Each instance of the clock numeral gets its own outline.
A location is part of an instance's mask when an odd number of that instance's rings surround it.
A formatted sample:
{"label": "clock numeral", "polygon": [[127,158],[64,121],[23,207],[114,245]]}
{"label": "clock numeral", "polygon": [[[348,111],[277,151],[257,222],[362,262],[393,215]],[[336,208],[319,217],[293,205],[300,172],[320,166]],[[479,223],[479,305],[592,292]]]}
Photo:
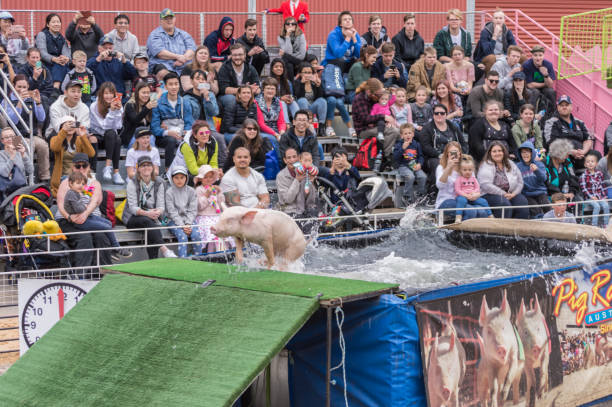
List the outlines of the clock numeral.
{"label": "clock numeral", "polygon": [[50,296],[46,297],[43,297],[43,300],[44,304],[52,304],[52,297]]}
{"label": "clock numeral", "polygon": [[41,308],[33,308],[34,315],[42,316],[43,314],[43,309]]}
{"label": "clock numeral", "polygon": [[30,321],[30,327],[31,329],[35,329],[37,325],[36,326],[36,322],[32,321],[31,323]]}

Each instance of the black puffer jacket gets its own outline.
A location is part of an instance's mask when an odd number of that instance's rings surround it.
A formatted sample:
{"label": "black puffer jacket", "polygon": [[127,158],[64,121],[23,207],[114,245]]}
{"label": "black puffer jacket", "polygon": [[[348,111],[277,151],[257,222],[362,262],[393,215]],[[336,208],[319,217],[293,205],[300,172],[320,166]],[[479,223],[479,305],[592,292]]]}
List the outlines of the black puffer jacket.
{"label": "black puffer jacket", "polygon": [[257,120],[257,108],[255,102],[252,102],[247,109],[240,103],[235,103],[232,108],[224,109],[222,119],[220,131],[223,133],[236,133],[242,126],[245,119],[249,118]]}

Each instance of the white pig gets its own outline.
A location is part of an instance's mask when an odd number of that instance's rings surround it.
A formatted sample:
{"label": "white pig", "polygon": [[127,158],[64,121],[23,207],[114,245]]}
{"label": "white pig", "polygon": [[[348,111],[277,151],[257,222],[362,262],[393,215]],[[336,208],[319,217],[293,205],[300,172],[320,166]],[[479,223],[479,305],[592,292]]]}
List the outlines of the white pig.
{"label": "white pig", "polygon": [[596,347],[595,351],[597,358],[597,365],[606,365],[612,358],[612,342],[608,338],[608,334],[606,333],[597,337],[596,343]]}
{"label": "white pig", "polygon": [[514,404],[518,404],[519,392],[519,384],[524,362],[519,360],[519,354],[517,339],[514,329],[511,323],[511,312],[507,297],[506,289],[504,290],[503,298],[500,308],[495,307],[490,309],[487,304],[485,295],[483,295],[479,320],[479,324],[482,328],[483,335],[477,334],[482,355],[478,369],[477,393],[480,400],[485,407],[489,405],[489,399],[492,406],[496,407],[503,404],[507,397],[511,386],[513,387],[513,398]]}
{"label": "white pig", "polygon": [[[524,347],[525,359],[526,391],[526,407],[535,406],[535,397],[541,398],[544,392],[548,391],[549,342],[550,338],[545,318],[541,310],[537,295],[535,297],[535,304],[530,310],[526,310],[525,305],[522,299],[520,308],[516,318],[516,326],[520,337]],[[539,373],[540,379],[538,388],[535,388],[537,382],[535,371],[536,368],[540,368]],[[530,393],[533,388],[534,396]]]}
{"label": "white pig", "polygon": [[458,338],[454,329],[450,327],[441,332],[444,336],[440,337],[436,336],[434,343],[430,351],[427,372],[427,381],[429,402],[430,407],[459,407],[459,390],[465,374],[466,368],[466,358],[464,349]]}
{"label": "white pig", "polygon": [[265,266],[269,268],[274,265],[277,255],[281,262],[281,268],[285,268],[287,264],[298,260],[303,254],[307,243],[303,234],[293,219],[286,214],[275,210],[249,208],[238,206],[226,208],[221,215],[217,224],[211,227],[211,232],[220,237],[232,236],[235,240],[236,248],[236,260],[239,264],[244,260],[242,251],[245,240],[260,245],[264,250],[266,258]]}

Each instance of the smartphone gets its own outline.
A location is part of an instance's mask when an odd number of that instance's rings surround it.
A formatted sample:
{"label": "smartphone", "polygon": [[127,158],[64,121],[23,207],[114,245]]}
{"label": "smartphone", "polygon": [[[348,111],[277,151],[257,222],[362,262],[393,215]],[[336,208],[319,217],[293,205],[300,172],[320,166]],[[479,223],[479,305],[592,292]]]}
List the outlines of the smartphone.
{"label": "smartphone", "polygon": [[157,101],[158,97],[158,94],[155,92],[150,94],[150,101]]}
{"label": "smartphone", "polygon": [[452,151],[450,154],[452,158],[456,159],[457,157],[458,159],[458,153],[456,151]]}
{"label": "smartphone", "polygon": [[16,135],[13,138],[13,146],[16,148],[21,145],[22,145],[22,140],[20,136]]}
{"label": "smartphone", "polygon": [[35,65],[36,68],[38,69],[42,68],[42,63],[41,61],[37,61]]}
{"label": "smartphone", "polygon": [[123,94],[119,92],[117,92],[115,97],[114,100],[117,101],[121,102],[122,100],[122,98]]}

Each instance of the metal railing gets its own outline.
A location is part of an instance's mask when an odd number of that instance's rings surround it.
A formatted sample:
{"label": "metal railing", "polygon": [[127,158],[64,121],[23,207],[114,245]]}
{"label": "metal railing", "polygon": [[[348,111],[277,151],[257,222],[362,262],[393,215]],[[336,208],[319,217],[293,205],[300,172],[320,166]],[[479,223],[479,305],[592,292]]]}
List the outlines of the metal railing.
{"label": "metal railing", "polygon": [[[18,136],[21,138],[23,144],[27,150],[32,168],[34,167],[34,148],[33,109],[28,106],[15,89],[9,78],[3,70],[0,70],[0,76],[4,82],[4,86],[0,88],[0,97],[7,102],[7,106],[14,112],[25,130],[29,132],[29,145],[15,123],[10,119],[8,113],[1,102],[0,104],[0,113],[6,118],[7,122]],[[11,94],[15,96],[22,108],[29,115],[29,124],[26,124],[21,115],[11,101],[10,96]],[[29,184],[32,185],[34,181],[34,170],[29,175]]]}

